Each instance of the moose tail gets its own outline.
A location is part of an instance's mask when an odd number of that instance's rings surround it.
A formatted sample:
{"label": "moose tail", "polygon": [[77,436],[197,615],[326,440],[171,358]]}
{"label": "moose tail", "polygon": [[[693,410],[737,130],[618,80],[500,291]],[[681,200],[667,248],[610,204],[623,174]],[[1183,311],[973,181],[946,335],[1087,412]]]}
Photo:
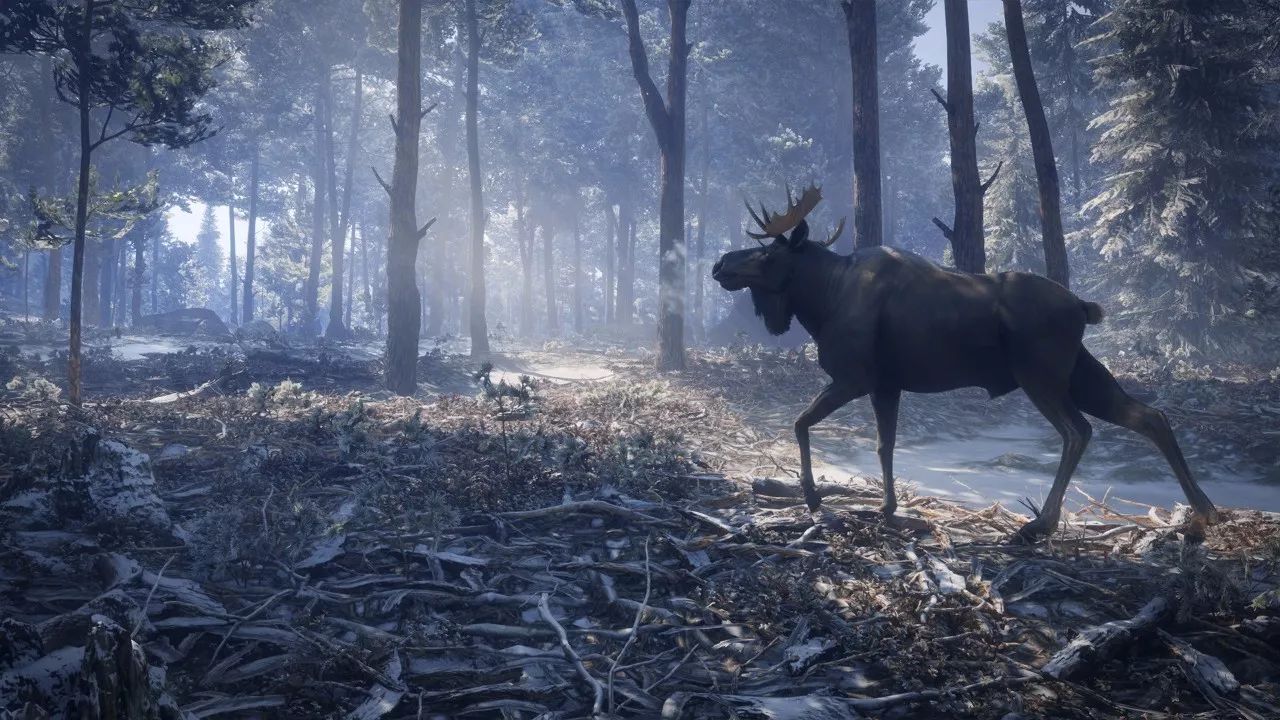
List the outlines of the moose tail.
{"label": "moose tail", "polygon": [[1082,302],[1083,309],[1085,313],[1086,324],[1092,325],[1100,323],[1104,317],[1104,312],[1102,308],[1099,304],[1091,302]]}

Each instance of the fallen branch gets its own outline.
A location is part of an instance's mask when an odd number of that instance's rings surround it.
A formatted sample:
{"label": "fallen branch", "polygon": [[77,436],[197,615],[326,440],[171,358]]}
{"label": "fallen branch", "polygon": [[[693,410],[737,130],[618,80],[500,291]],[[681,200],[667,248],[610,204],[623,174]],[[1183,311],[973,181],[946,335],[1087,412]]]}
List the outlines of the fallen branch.
{"label": "fallen branch", "polygon": [[614,696],[614,678],[617,672],[619,664],[637,636],[642,617],[650,601],[652,586],[652,575],[649,571],[651,567],[649,551],[649,541],[646,537],[644,548],[646,575],[646,584],[644,597],[635,615],[630,635],[613,661],[608,678],[608,702],[611,714],[615,711]]}
{"label": "fallen branch", "polygon": [[1098,667],[1102,663],[1114,657],[1123,649],[1150,631],[1172,613],[1172,606],[1166,598],[1158,596],[1147,603],[1133,618],[1109,622],[1083,631],[1065,647],[1057,652],[1042,668],[1045,674],[1056,679],[1066,680]]}
{"label": "fallen branch", "polygon": [[672,525],[670,521],[664,520],[603,501],[595,500],[585,500],[530,510],[496,513],[497,517],[510,520],[522,520],[546,518],[562,514],[598,514],[613,515],[627,520],[664,525]]}
{"label": "fallen branch", "polygon": [[1222,661],[1216,657],[1198,651],[1190,644],[1160,629],[1159,634],[1171,651],[1182,662],[1188,678],[1211,703],[1215,703],[1223,696],[1232,695],[1240,689],[1240,683]]}
{"label": "fallen branch", "polygon": [[602,713],[604,698],[604,689],[600,682],[587,670],[580,657],[570,644],[564,628],[553,616],[547,602],[547,593],[542,593],[539,599],[538,609],[541,619],[552,627],[557,636],[565,658],[572,664],[579,675],[591,688],[593,695],[592,713],[593,717],[598,717]]}

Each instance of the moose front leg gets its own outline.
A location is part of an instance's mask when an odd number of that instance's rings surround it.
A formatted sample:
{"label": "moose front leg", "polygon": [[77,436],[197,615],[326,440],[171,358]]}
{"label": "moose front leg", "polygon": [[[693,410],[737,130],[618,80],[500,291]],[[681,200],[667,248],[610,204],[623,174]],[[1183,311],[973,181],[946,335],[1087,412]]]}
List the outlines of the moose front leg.
{"label": "moose front leg", "polygon": [[878,445],[877,452],[882,470],[882,480],[884,491],[884,500],[881,509],[885,516],[892,516],[896,510],[896,496],[893,473],[893,457],[896,438],[896,431],[901,393],[899,390],[877,390],[872,393],[871,400],[877,424]]}
{"label": "moose front leg", "polygon": [[801,461],[801,485],[806,504],[811,512],[815,512],[819,509],[821,501],[815,487],[812,470],[809,429],[848,402],[864,394],[854,387],[840,382],[833,382],[824,388],[795,422],[795,432],[800,451]]}

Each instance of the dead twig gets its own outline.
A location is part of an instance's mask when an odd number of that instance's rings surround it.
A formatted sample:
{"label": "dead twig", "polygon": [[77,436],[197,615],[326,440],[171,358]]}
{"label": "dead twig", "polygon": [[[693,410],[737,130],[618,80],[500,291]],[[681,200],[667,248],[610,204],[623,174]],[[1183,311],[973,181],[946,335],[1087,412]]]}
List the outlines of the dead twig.
{"label": "dead twig", "polygon": [[538,609],[541,619],[552,628],[558,637],[559,643],[565,657],[574,667],[578,674],[591,689],[593,694],[592,717],[599,717],[603,709],[605,690],[599,681],[587,670],[581,658],[569,642],[565,629],[553,616],[548,605],[548,594],[544,592],[540,595]]}
{"label": "dead twig", "polygon": [[136,637],[147,615],[146,609],[150,604],[151,600],[163,577],[165,571],[173,560],[178,556],[176,554],[169,557],[159,570],[142,606],[142,611],[130,634],[131,638]]}
{"label": "dead twig", "polygon": [[644,544],[644,551],[646,574],[646,582],[644,598],[636,612],[630,634],[618,654],[613,661],[608,678],[608,703],[611,714],[615,711],[614,696],[614,678],[617,672],[619,664],[638,635],[638,629],[645,611],[650,601],[652,586],[652,578],[649,548],[649,541],[647,537]]}

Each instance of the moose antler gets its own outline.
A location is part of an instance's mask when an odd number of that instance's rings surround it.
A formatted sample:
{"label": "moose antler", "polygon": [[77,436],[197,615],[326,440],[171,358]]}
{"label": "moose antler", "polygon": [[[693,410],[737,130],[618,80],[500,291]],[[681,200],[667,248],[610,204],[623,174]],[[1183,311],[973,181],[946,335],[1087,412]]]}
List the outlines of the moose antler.
{"label": "moose antler", "polygon": [[846,218],[842,217],[836,229],[828,237],[828,238],[820,243],[825,247],[829,247],[833,245],[843,232],[845,226]]}
{"label": "moose antler", "polygon": [[[781,214],[771,214],[762,204],[761,214],[757,214],[748,202],[747,208],[752,218],[763,231],[758,233],[748,231],[748,235],[757,240],[761,240],[780,235],[798,226],[822,199],[821,189],[816,184],[812,184],[802,192],[798,200],[794,199],[790,186],[786,187],[788,202],[787,211]],[[846,221],[842,218],[836,230],[821,244],[828,247],[836,241],[843,231]]]}
{"label": "moose antler", "polygon": [[761,210],[763,217],[757,215],[748,203],[748,209],[753,219],[761,227],[762,233],[748,233],[752,238],[761,239],[776,236],[789,231],[797,226],[817,205],[822,199],[821,190],[815,185],[810,185],[801,195],[798,201],[793,198],[790,186],[787,187],[788,205],[786,212],[779,214],[771,214],[762,205]]}

